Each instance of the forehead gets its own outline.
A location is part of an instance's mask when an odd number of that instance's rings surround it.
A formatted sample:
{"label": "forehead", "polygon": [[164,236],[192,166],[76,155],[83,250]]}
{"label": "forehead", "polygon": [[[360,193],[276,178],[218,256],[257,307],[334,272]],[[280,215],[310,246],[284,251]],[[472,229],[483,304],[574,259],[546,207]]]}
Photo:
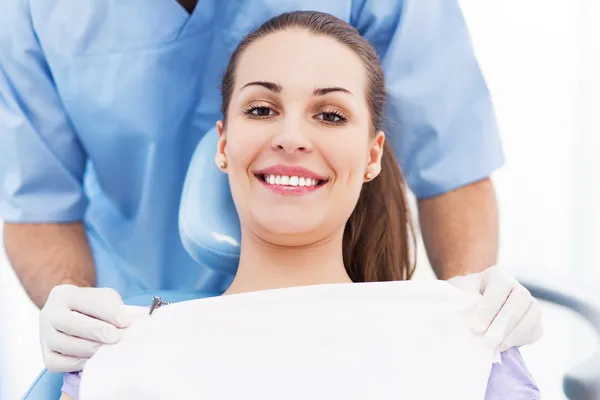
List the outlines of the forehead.
{"label": "forehead", "polygon": [[285,89],[297,89],[312,90],[322,87],[342,87],[350,91],[357,96],[364,96],[367,82],[366,70],[358,55],[348,47],[333,38],[322,35],[317,35],[303,29],[294,28],[281,31],[268,35],[255,41],[242,53],[237,65],[236,76],[236,88],[253,81],[271,81],[279,84]]}

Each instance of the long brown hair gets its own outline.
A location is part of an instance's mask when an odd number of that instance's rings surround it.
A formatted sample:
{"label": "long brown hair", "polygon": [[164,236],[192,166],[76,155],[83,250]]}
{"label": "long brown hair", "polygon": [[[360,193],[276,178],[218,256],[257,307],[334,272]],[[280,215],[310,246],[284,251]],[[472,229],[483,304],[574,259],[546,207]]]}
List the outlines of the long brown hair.
{"label": "long brown hair", "polygon": [[[386,139],[383,151],[381,171],[377,178],[364,184],[356,206],[345,227],[343,242],[343,254],[344,264],[351,279],[355,282],[372,282],[410,279],[414,269],[414,260],[411,254],[415,244],[415,238],[406,196],[406,185],[398,163],[389,144]],[[386,93],[383,72],[376,52],[367,40],[351,25],[329,14],[309,11],[299,11],[282,14],[269,20],[245,37],[235,50],[230,59],[222,83],[222,112],[225,120],[235,80],[235,72],[240,54],[257,39],[279,31],[291,28],[301,28],[315,34],[331,37],[354,51],[361,59],[367,71],[369,82],[367,94],[371,118],[371,134],[373,135],[381,129]]]}

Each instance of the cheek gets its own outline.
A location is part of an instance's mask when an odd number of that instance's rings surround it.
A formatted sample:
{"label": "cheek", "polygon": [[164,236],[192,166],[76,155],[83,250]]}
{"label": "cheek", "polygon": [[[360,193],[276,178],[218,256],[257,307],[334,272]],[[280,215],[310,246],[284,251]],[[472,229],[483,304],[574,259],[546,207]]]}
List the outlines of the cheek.
{"label": "cheek", "polygon": [[247,126],[247,124],[232,124],[227,133],[227,143],[225,148],[225,152],[228,162],[228,173],[232,176],[246,175],[251,164],[256,158],[263,148],[265,144],[264,139],[258,132],[254,132],[251,126]]}
{"label": "cheek", "polygon": [[368,154],[368,141],[362,139],[365,133],[357,131],[355,135],[346,135],[342,138],[338,138],[335,142],[323,147],[324,151],[324,157],[335,175],[335,181],[331,191],[332,201],[331,218],[337,221],[349,218],[356,205],[362,189],[364,180],[365,168],[367,164]]}
{"label": "cheek", "polygon": [[265,145],[265,135],[249,124],[239,123],[233,123],[228,126],[227,135],[227,143],[225,149],[228,165],[227,170],[231,193],[240,218],[246,214],[246,209],[249,205],[242,199],[248,199],[248,192],[255,183],[251,171],[251,166],[259,156]]}
{"label": "cheek", "polygon": [[324,157],[335,174],[338,183],[355,184],[362,181],[367,163],[368,155],[367,142],[355,137],[351,136],[350,137],[340,138],[333,143],[323,147],[324,149]]}

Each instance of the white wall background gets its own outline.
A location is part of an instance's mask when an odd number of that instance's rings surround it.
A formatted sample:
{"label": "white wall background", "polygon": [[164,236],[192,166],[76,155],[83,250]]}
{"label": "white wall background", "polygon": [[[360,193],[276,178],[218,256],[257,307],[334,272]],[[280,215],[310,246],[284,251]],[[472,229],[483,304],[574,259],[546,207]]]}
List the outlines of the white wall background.
{"label": "white wall background", "polygon": [[[461,0],[472,33],[476,50],[494,99],[508,164],[495,175],[501,210],[501,262],[508,267],[546,273],[559,272],[571,274],[600,289],[600,189],[598,177],[600,162],[596,156],[600,150],[600,41],[600,29],[595,27],[600,18],[600,3],[596,0]],[[37,311],[28,300],[0,251],[0,335],[3,339],[0,349],[0,359],[3,363],[2,399],[19,399],[42,368],[37,329]],[[587,355],[597,343],[589,328],[577,317],[559,308],[547,306],[545,312],[546,335],[540,343],[523,349],[526,359],[544,394],[544,399],[561,399],[561,377],[565,370]],[[429,276],[428,265],[421,265],[419,276]]]}

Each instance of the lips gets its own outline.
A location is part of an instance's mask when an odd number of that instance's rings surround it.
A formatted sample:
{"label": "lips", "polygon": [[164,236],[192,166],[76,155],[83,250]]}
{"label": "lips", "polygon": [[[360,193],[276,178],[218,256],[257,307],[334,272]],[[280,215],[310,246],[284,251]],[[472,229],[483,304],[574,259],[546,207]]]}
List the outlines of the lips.
{"label": "lips", "polygon": [[277,194],[288,195],[301,195],[311,193],[323,186],[328,180],[327,178],[310,170],[303,167],[293,166],[287,166],[279,165],[260,170],[255,173],[256,178],[266,187]]}
{"label": "lips", "polygon": [[320,181],[324,182],[328,180],[327,177],[320,175],[313,171],[303,167],[299,166],[276,165],[267,168],[256,171],[254,175],[261,176],[277,176],[298,177],[309,178],[313,180]]}

